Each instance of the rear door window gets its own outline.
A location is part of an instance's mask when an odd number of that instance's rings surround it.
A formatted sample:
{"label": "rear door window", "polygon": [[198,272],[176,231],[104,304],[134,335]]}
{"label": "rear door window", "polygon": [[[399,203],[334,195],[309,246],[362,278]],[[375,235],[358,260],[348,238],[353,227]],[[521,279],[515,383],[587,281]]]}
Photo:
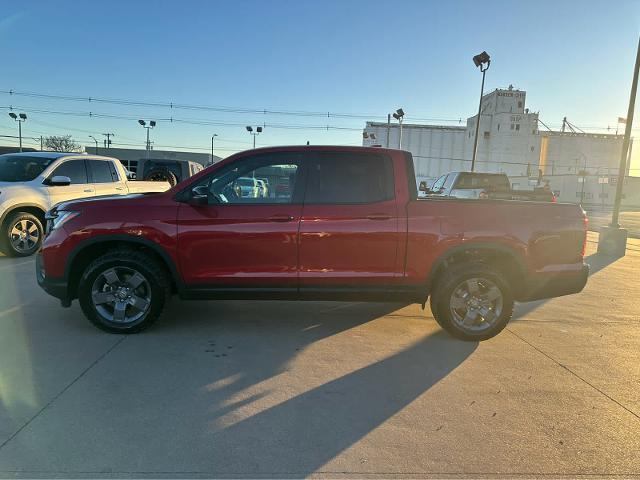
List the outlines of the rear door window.
{"label": "rear door window", "polygon": [[458,178],[458,181],[455,187],[457,189],[485,189],[491,191],[496,191],[498,192],[510,190],[510,184],[508,179],[505,175],[488,174],[466,173],[461,173]]}
{"label": "rear door window", "polygon": [[87,171],[86,169],[85,160],[81,159],[75,160],[67,160],[55,169],[49,178],[56,176],[66,176],[71,180],[71,184],[84,184],[88,183]]}
{"label": "rear door window", "polygon": [[312,162],[309,174],[305,197],[305,204],[353,204],[374,203],[394,199],[394,185],[393,168],[391,160],[388,156],[375,154],[329,153],[320,152]]}
{"label": "rear door window", "polygon": [[115,180],[114,179],[111,171],[112,166],[110,161],[98,160],[88,160],[92,176],[92,183],[111,183],[117,181],[117,175]]}

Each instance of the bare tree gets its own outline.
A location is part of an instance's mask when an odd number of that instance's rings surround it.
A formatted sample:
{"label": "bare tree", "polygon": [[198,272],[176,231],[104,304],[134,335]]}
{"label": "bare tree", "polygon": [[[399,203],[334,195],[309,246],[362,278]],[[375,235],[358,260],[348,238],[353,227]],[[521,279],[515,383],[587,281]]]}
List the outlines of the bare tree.
{"label": "bare tree", "polygon": [[73,140],[70,134],[65,136],[53,136],[45,137],[44,141],[44,145],[46,149],[50,151],[65,152],[80,152],[83,148]]}

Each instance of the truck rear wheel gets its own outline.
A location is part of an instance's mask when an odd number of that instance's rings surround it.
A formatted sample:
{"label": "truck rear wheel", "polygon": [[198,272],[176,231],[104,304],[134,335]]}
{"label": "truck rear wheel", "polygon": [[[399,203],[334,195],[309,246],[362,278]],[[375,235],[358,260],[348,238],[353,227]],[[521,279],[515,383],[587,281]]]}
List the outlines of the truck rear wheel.
{"label": "truck rear wheel", "polygon": [[38,250],[42,242],[44,234],[42,224],[36,216],[27,212],[17,212],[9,216],[3,227],[3,231],[0,248],[1,251],[12,257],[21,257],[30,256]]}
{"label": "truck rear wheel", "polygon": [[171,187],[175,186],[178,182],[177,176],[172,171],[167,168],[154,168],[145,176],[144,180],[149,181],[165,181],[169,183]]}
{"label": "truck rear wheel", "polygon": [[119,249],[106,254],[93,261],[85,270],[79,284],[78,296],[81,307],[85,315],[96,327],[111,333],[136,333],[150,326],[160,315],[171,293],[168,276],[164,268],[150,256],[142,252],[125,249]]}
{"label": "truck rear wheel", "polygon": [[512,316],[514,305],[513,294],[504,276],[487,265],[480,263],[455,266],[447,270],[439,280],[431,297],[431,309],[434,316],[439,325],[454,337],[467,341],[479,341],[489,339],[496,335],[505,328]]}

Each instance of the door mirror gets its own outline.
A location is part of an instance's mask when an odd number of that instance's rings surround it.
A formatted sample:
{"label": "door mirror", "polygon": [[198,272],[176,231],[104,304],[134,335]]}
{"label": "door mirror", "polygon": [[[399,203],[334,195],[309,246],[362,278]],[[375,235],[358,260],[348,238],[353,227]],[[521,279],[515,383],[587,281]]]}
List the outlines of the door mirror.
{"label": "door mirror", "polygon": [[419,191],[424,192],[429,192],[430,190],[427,185],[427,182],[425,181],[421,181],[419,185]]}
{"label": "door mirror", "polygon": [[67,176],[57,175],[52,177],[51,177],[48,182],[49,185],[54,186],[67,186],[71,184],[71,179]]}
{"label": "door mirror", "polygon": [[189,200],[189,204],[197,206],[198,205],[207,205],[209,196],[207,191],[209,190],[207,185],[199,185],[194,187],[191,192],[191,196]]}

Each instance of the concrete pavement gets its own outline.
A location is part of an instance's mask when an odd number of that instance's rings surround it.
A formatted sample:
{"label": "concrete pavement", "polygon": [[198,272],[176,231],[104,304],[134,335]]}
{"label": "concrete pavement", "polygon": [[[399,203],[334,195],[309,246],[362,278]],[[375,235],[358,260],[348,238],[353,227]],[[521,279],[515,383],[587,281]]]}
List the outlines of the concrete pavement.
{"label": "concrete pavement", "polygon": [[593,273],[583,294],[518,306],[514,320],[500,336],[481,344],[455,341],[441,331],[429,313],[418,306],[345,303],[229,302],[172,302],[162,321],[146,333],[129,337],[101,333],[84,320],[76,301],[71,309],[64,309],[36,287],[32,260],[0,259],[0,477],[369,477],[594,476],[640,476],[640,290],[636,275],[640,266],[640,241],[631,239],[628,256],[615,261],[594,255],[595,243],[589,243]]}

